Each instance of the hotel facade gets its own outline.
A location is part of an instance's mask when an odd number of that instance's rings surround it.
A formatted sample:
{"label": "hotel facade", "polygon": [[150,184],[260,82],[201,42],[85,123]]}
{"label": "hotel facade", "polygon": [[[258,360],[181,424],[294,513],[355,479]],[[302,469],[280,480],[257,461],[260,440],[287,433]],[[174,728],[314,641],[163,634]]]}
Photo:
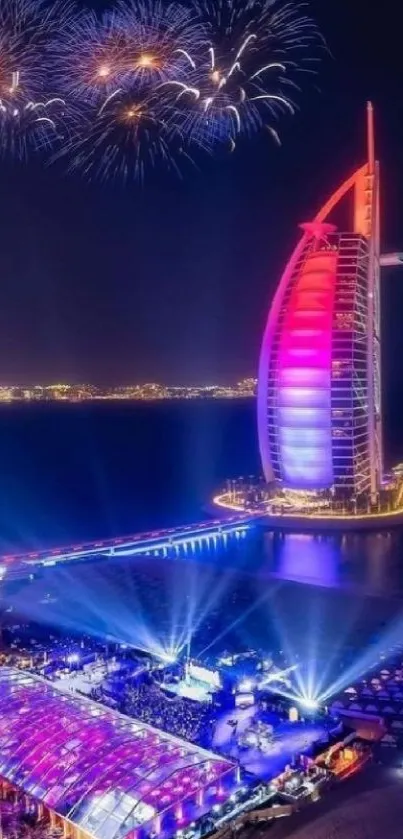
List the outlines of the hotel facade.
{"label": "hotel facade", "polygon": [[[258,386],[258,422],[259,444],[266,483],[276,482],[286,490],[298,493],[330,493],[336,497],[353,498],[367,496],[375,500],[381,486],[383,470],[382,455],[380,339],[379,167],[374,155],[373,111],[370,103],[367,109],[368,161],[338,188],[310,223],[301,224],[301,237],[285,268],[269,312],[261,350]],[[347,211],[351,219],[342,233],[331,220],[336,209]]]}

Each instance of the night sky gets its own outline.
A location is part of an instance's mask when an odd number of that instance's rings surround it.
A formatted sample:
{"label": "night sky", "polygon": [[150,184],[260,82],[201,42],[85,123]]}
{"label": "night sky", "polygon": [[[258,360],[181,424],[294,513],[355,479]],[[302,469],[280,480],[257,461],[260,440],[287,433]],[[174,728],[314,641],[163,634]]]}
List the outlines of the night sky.
{"label": "night sky", "polygon": [[[364,152],[365,100],[372,97],[376,111],[378,152],[382,168],[383,250],[403,249],[403,49],[401,44],[402,18],[398,16],[396,0],[373,4],[365,0],[317,0],[313,8],[332,55],[324,58],[317,79],[308,80],[300,99],[301,111],[294,119],[286,117],[281,126],[282,148],[277,148],[267,135],[239,144],[235,154],[197,161],[200,168],[181,182],[162,176],[143,186],[89,184],[79,178],[31,161],[25,167],[5,160],[0,165],[0,384],[64,381],[112,384],[158,380],[172,384],[227,382],[256,373],[259,345],[267,309],[284,262],[296,240],[296,223],[309,219],[338,183],[363,161]],[[401,392],[399,359],[403,358],[403,271],[384,275],[383,307],[385,384],[389,394]]]}

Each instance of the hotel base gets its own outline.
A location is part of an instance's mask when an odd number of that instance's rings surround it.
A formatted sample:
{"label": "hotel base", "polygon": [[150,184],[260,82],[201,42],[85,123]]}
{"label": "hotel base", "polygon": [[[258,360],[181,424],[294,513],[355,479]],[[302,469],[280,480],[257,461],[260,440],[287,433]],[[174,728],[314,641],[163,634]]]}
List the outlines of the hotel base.
{"label": "hotel base", "polygon": [[403,526],[403,465],[399,463],[384,480],[384,489],[379,495],[377,503],[372,505],[370,497],[344,501],[336,498],[330,494],[326,496],[319,493],[299,493],[287,491],[274,483],[269,485],[260,482],[242,481],[229,481],[227,488],[213,498],[214,509],[226,510],[228,514],[241,513],[249,515],[263,526],[275,529],[294,531],[333,531],[358,530],[373,531]]}

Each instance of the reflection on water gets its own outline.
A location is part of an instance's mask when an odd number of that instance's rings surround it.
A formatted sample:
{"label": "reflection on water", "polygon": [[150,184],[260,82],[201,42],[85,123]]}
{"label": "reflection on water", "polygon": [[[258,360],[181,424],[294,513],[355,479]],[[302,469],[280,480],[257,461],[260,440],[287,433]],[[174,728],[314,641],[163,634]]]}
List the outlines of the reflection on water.
{"label": "reflection on water", "polygon": [[188,636],[192,635],[194,652],[251,647],[268,649],[288,646],[296,654],[306,657],[306,634],[309,627],[311,641],[315,638],[315,655],[336,648],[359,649],[380,636],[403,615],[401,561],[402,536],[398,533],[334,536],[322,536],[270,533],[252,529],[245,539],[228,538],[225,544],[210,542],[210,546],[170,558],[151,556],[45,569],[39,578],[12,586],[3,585],[3,606],[36,621],[114,639],[148,649],[181,648]]}
{"label": "reflection on water", "polygon": [[313,537],[306,534],[289,534],[277,540],[277,548],[273,547],[274,536],[268,533],[266,539],[266,548],[274,560],[272,575],[282,579],[315,585],[329,587],[337,585],[339,580],[338,558],[339,554],[337,547],[334,542],[327,539]]}
{"label": "reflection on water", "polygon": [[[0,584],[0,609],[71,630],[114,636],[122,641],[148,647],[176,643],[191,629],[195,652],[205,647],[254,646],[265,648],[285,643],[304,652],[307,627],[311,627],[317,642],[329,649],[335,642],[356,648],[381,634],[402,609],[403,583],[402,577],[403,537],[399,532],[340,536],[285,535],[253,530],[244,540],[228,539],[226,546],[210,544],[209,549],[189,551],[175,558],[149,557],[45,569],[39,578],[14,585]],[[43,403],[29,406],[3,406],[0,412],[3,481],[0,487],[0,529],[4,552],[43,549],[44,545],[73,543],[198,520],[202,506],[227,476],[256,474],[260,467],[256,440],[254,403],[208,401],[143,405]],[[400,448],[388,452],[389,461],[402,460],[400,422],[393,438]],[[390,427],[385,438],[392,440]]]}
{"label": "reflection on water", "polygon": [[403,597],[402,557],[403,553],[403,544],[402,535],[399,531],[367,534],[347,534],[342,536],[302,534],[281,534],[265,533],[264,538],[264,552],[267,558],[267,569],[272,577],[318,586],[348,589],[356,594],[389,597]]}

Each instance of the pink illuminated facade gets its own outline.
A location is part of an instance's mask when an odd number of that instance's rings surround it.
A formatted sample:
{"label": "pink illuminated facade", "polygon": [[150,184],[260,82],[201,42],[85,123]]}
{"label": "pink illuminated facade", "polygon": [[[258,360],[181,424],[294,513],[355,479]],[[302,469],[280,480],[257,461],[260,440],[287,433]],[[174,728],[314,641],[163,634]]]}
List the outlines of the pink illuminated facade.
{"label": "pink illuminated facade", "polygon": [[[367,494],[376,499],[382,476],[379,315],[379,184],[378,164],[374,160],[373,111],[368,105],[368,161],[334,193],[312,222],[301,225],[302,235],[287,265],[276,292],[269,314],[261,350],[258,393],[259,444],[265,478],[268,483],[274,480],[290,490],[313,492],[331,491],[337,495],[356,497]],[[327,220],[333,210],[345,196],[353,206],[353,218],[348,232],[343,233]]]}

